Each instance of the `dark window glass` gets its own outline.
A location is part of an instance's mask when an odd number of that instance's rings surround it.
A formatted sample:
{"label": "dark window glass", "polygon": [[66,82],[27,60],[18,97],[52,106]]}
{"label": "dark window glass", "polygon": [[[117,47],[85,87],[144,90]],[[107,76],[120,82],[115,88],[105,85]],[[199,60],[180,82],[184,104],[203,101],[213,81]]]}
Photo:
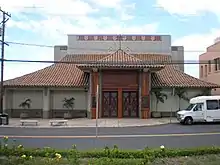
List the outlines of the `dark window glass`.
{"label": "dark window glass", "polygon": [[217,110],[219,106],[219,104],[218,100],[208,100],[206,101],[207,105],[207,110]]}
{"label": "dark window glass", "polygon": [[194,109],[194,111],[202,111],[203,110],[202,107],[203,107],[203,103],[198,103]]}

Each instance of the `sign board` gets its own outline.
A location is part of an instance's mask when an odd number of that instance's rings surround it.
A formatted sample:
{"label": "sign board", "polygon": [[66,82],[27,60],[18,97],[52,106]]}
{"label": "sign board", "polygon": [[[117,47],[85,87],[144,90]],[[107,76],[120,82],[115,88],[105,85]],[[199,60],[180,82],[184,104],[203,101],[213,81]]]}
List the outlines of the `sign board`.
{"label": "sign board", "polygon": [[161,36],[157,35],[77,35],[77,40],[80,41],[120,41],[118,40],[125,41],[162,41]]}

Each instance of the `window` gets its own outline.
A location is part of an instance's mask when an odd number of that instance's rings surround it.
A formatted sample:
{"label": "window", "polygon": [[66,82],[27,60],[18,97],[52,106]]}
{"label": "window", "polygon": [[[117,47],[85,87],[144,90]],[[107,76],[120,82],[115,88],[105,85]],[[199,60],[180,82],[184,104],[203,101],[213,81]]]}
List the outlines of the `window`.
{"label": "window", "polygon": [[192,109],[195,105],[196,104],[191,104],[184,110],[189,111],[193,110]]}
{"label": "window", "polygon": [[218,110],[219,106],[219,101],[217,100],[207,100],[206,102],[207,106],[207,110]]}
{"label": "window", "polygon": [[205,77],[207,77],[207,65],[205,65]]}
{"label": "window", "polygon": [[217,59],[218,63],[218,70],[220,70],[220,58]]}
{"label": "window", "polygon": [[203,66],[201,66],[200,71],[200,76],[202,79],[203,75]]}
{"label": "window", "polygon": [[194,111],[202,111],[203,109],[203,103],[198,103],[194,109]]}
{"label": "window", "polygon": [[218,69],[218,60],[216,59],[214,59],[215,69],[216,72]]}
{"label": "window", "polygon": [[209,59],[208,64],[208,72],[211,72],[211,61]]}
{"label": "window", "polygon": [[67,46],[60,46],[60,50],[67,50]]}
{"label": "window", "polygon": [[172,46],[171,49],[173,51],[178,51],[178,47],[176,46]]}
{"label": "window", "polygon": [[219,102],[219,108],[220,106],[220,100],[218,100]]}

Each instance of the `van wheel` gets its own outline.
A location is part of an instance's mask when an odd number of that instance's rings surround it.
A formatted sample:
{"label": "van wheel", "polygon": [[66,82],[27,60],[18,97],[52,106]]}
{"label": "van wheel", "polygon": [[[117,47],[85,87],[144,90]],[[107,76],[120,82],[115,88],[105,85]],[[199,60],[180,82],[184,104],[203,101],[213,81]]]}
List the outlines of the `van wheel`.
{"label": "van wheel", "polygon": [[186,118],[184,123],[187,125],[192,125],[193,123],[193,119],[190,117],[188,117]]}

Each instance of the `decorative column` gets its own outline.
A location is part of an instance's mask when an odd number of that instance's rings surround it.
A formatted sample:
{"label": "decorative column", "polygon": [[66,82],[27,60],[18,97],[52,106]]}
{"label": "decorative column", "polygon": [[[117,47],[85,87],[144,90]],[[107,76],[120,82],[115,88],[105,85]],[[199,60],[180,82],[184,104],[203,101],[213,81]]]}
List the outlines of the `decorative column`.
{"label": "decorative column", "polygon": [[91,84],[92,87],[91,92],[91,118],[94,119],[96,118],[96,103],[97,105],[96,101],[96,97],[97,87],[99,80],[98,69],[93,69],[93,72],[91,74],[91,78],[92,84],[91,82],[92,86]]}
{"label": "decorative column", "polygon": [[50,114],[50,90],[47,88],[46,87],[43,91],[43,118],[46,119],[50,118],[51,117]]}
{"label": "decorative column", "polygon": [[122,88],[118,88],[118,118],[122,118],[123,117],[122,104]]}
{"label": "decorative column", "polygon": [[142,106],[142,100],[141,102],[142,98],[142,70],[139,70],[139,78],[138,82],[139,80],[138,94],[139,101],[138,102],[138,110],[139,118],[142,118],[142,110],[141,112]]}
{"label": "decorative column", "polygon": [[149,78],[149,73],[148,69],[144,69],[142,73],[141,74],[141,80],[142,78],[141,85],[141,115],[142,119],[145,119],[150,118],[150,92],[149,88],[150,90],[149,83],[150,79]]}
{"label": "decorative column", "polygon": [[87,101],[87,107],[88,105],[87,110],[87,118],[91,119],[91,109],[92,105],[91,107],[92,100],[91,96],[92,86],[92,72],[90,72],[89,77],[89,87],[87,95],[88,100]]}
{"label": "decorative column", "polygon": [[98,118],[101,118],[102,116],[102,72],[100,68],[98,74],[98,80],[99,88],[98,92],[99,90],[99,113],[98,116],[99,114]]}

